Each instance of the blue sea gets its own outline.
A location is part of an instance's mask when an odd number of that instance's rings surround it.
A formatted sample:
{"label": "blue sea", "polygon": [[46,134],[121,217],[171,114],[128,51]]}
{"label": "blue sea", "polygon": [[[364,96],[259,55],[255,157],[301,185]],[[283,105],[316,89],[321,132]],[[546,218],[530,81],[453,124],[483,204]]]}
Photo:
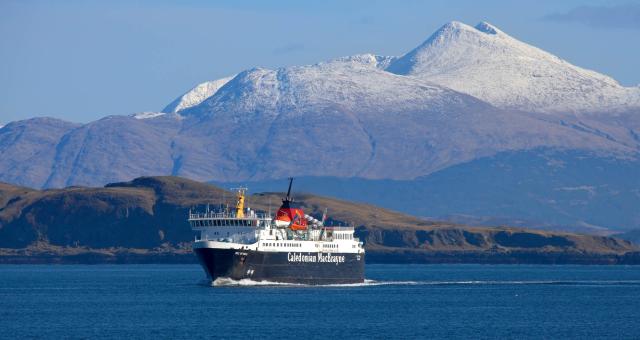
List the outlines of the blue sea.
{"label": "blue sea", "polygon": [[142,339],[221,338],[265,339],[278,338],[319,339],[371,338],[376,339],[475,338],[575,338],[640,339],[640,266],[542,266],[520,265],[366,265],[367,282],[360,285],[325,286],[273,285],[251,282],[218,282],[215,287],[208,284],[200,267],[195,265],[3,265],[0,269],[0,338],[138,338]]}

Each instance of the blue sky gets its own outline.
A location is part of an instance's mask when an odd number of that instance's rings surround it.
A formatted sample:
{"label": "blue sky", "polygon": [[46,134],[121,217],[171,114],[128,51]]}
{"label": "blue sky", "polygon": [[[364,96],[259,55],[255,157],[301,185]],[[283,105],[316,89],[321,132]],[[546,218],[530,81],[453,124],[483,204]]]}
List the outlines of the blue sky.
{"label": "blue sky", "polygon": [[0,124],[36,116],[51,116],[78,122],[87,122],[108,115],[160,110],[176,97],[198,83],[234,74],[242,70],[257,66],[272,68],[312,63],[336,57],[369,52],[384,55],[401,55],[419,44],[444,23],[455,20],[474,25],[480,21],[488,21],[514,37],[553,53],[577,65],[610,75],[626,85],[640,85],[640,1],[626,1],[326,1],[66,1],[0,0]]}

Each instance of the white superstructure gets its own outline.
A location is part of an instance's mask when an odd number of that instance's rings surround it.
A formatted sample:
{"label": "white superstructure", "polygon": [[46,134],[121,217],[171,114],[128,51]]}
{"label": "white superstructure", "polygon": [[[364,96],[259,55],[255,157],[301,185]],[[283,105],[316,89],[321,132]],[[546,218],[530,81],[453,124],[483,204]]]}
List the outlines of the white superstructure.
{"label": "white superstructure", "polygon": [[201,213],[190,211],[188,220],[193,230],[201,232],[194,242],[194,248],[201,248],[240,249],[270,252],[317,252],[346,253],[360,253],[364,251],[362,242],[354,236],[354,228],[342,226],[324,226],[324,221],[320,221],[309,215],[304,215],[304,229],[294,229],[291,222],[286,221],[286,210],[280,209],[276,218],[267,213],[260,213],[244,207],[244,190],[238,190],[238,201],[235,211],[229,212],[218,212],[208,211]]}

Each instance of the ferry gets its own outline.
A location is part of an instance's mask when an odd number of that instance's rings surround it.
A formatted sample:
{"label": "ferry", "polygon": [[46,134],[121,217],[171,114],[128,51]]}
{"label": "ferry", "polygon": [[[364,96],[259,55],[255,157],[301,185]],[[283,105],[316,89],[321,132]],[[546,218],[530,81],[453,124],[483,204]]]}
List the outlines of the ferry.
{"label": "ferry", "polygon": [[292,178],[290,178],[288,190],[275,216],[265,212],[260,212],[245,208],[246,188],[237,188],[235,209],[222,209],[215,211],[194,212],[190,210],[188,220],[192,229],[199,233],[193,243],[193,249],[209,280],[213,282],[222,278],[234,280],[250,280],[260,282],[287,283],[316,285],[337,284],[352,284],[364,282],[365,251],[362,242],[354,235],[354,227],[336,226],[326,226],[326,211],[320,220],[304,213],[300,204],[291,197]]}

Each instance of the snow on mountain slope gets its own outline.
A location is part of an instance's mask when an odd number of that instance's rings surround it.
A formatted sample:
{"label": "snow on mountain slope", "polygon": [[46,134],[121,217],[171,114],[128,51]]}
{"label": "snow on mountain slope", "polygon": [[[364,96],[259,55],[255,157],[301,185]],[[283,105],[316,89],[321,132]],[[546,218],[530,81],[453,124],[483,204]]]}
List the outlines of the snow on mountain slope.
{"label": "snow on mountain slope", "polygon": [[338,59],[313,65],[276,69],[254,69],[242,72],[212,96],[200,104],[179,113],[187,118],[173,148],[180,151],[180,167],[175,174],[196,178],[231,178],[241,180],[305,175],[403,179],[416,177],[483,155],[491,155],[504,150],[528,149],[537,147],[586,148],[614,153],[632,152],[630,147],[599,135],[537,118],[531,115],[502,110],[472,96],[417,78],[398,75],[381,70],[379,58],[372,54]]}
{"label": "snow on mountain slope", "polygon": [[139,112],[141,113],[137,113],[130,115],[130,116],[136,119],[149,119],[158,117],[162,116],[166,114],[165,112]]}
{"label": "snow on mountain slope", "polygon": [[337,59],[312,65],[282,68],[275,70],[257,68],[242,72],[212,96],[200,104],[180,112],[185,115],[216,112],[220,114],[242,113],[243,118],[247,118],[251,115],[272,115],[276,116],[285,111],[317,105],[338,105],[345,109],[354,110],[389,108],[392,112],[407,109],[421,109],[427,106],[433,109],[451,104],[455,101],[468,100],[481,105],[487,105],[474,98],[426,81],[410,77],[400,76],[381,70],[391,59],[368,54]]}
{"label": "snow on mountain slope", "polygon": [[575,66],[551,54],[515,39],[490,24],[483,22],[474,27],[458,22],[452,22],[443,26],[421,45],[391,63],[387,71],[426,80],[475,96],[501,108],[517,109],[533,112],[589,112],[620,111],[632,108],[640,108],[640,87],[624,87],[610,77]]}
{"label": "snow on mountain slope", "polygon": [[162,112],[169,113],[175,113],[199,104],[214,94],[223,86],[236,76],[231,76],[216,80],[205,82],[198,85],[176,99],[162,110]]}

